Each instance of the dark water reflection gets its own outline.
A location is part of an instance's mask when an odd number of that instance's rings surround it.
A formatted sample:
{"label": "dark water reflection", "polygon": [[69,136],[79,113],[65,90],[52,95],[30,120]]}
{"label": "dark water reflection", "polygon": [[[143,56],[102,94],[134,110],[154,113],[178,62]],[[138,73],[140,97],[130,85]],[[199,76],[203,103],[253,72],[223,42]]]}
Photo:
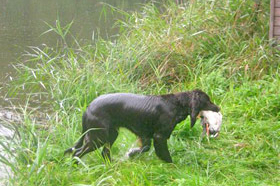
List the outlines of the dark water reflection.
{"label": "dark water reflection", "polygon": [[50,34],[40,36],[44,31],[48,30],[48,26],[44,22],[54,25],[58,16],[63,26],[73,20],[75,21],[71,29],[71,33],[81,39],[91,40],[93,31],[97,32],[99,30],[102,37],[106,37],[116,33],[116,29],[112,29],[112,26],[117,17],[113,16],[109,12],[106,16],[106,22],[103,15],[101,17],[102,7],[102,2],[104,2],[124,10],[135,10],[140,7],[140,4],[146,3],[146,0],[105,0],[101,1],[95,0],[0,0],[0,81],[4,81],[5,77],[11,72],[11,63],[16,61],[16,60],[27,48],[27,46],[37,46],[43,43],[50,45],[55,45],[57,41],[55,37]]}
{"label": "dark water reflection", "polygon": [[15,64],[17,60],[28,48],[28,46],[39,46],[44,43],[50,46],[55,46],[57,42],[57,37],[53,34],[40,35],[50,28],[44,23],[46,22],[54,26],[58,17],[62,25],[65,25],[73,20],[74,24],[71,28],[71,32],[77,39],[91,40],[93,32],[100,32],[100,35],[104,38],[110,37],[117,33],[117,28],[113,29],[112,26],[114,22],[118,17],[116,14],[112,15],[109,10],[106,15],[106,19],[104,18],[102,2],[109,4],[120,9],[128,11],[135,10],[148,1],[149,0],[68,0],[0,0],[0,106],[3,105],[3,96],[5,92],[2,86],[8,81],[10,76],[15,76],[15,72],[14,72],[11,64]]}

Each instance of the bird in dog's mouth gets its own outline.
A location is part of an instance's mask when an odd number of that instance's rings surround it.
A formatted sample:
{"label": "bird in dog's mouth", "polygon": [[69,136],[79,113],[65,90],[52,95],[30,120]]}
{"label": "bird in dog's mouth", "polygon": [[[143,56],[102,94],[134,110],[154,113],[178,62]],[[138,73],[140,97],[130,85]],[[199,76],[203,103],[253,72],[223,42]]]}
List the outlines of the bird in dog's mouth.
{"label": "bird in dog's mouth", "polygon": [[201,124],[203,128],[202,137],[203,137],[206,133],[209,138],[209,136],[215,138],[219,136],[220,130],[222,123],[222,115],[220,112],[206,111],[201,111],[200,114],[201,120]]}

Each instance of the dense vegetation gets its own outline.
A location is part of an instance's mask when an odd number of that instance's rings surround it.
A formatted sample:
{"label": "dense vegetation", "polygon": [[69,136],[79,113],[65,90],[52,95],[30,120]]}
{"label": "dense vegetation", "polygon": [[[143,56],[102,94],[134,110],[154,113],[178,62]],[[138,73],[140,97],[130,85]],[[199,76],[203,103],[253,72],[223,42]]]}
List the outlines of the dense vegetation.
{"label": "dense vegetation", "polygon": [[[269,8],[269,0],[263,1],[257,9],[253,0],[204,0],[180,5],[170,2],[158,6],[151,3],[142,7],[140,12],[126,13],[111,7],[106,6],[115,13],[121,13],[124,19],[116,23],[120,30],[120,35],[116,41],[104,40],[98,37],[90,44],[69,43],[67,39],[70,35],[72,23],[63,27],[58,23],[50,29],[60,35],[62,47],[54,49],[45,45],[43,48],[35,47],[27,57],[28,61],[17,67],[19,76],[11,89],[11,93],[20,92],[24,86],[25,92],[31,92],[27,99],[32,100],[43,97],[51,113],[45,125],[40,125],[38,121],[32,117],[34,110],[22,109],[24,115],[22,124],[18,129],[20,140],[12,142],[7,150],[11,155],[10,159],[0,158],[12,168],[14,175],[10,180],[10,185],[216,185],[279,185],[280,127],[280,102],[279,51],[271,47],[268,40]],[[169,147],[175,164],[165,164],[157,158],[153,149],[148,153],[133,159],[125,159],[124,155],[137,138],[127,130],[122,129],[119,137],[112,149],[113,162],[103,162],[99,152],[89,154],[81,159],[78,166],[73,165],[70,157],[63,157],[63,151],[74,143],[81,134],[81,117],[88,104],[98,95],[111,92],[130,92],[144,94],[160,94],[190,90],[198,87],[208,93],[215,103],[221,107],[224,118],[221,136],[217,139],[200,139],[202,129],[198,121],[194,128],[190,129],[189,119],[178,124],[169,141]]]}

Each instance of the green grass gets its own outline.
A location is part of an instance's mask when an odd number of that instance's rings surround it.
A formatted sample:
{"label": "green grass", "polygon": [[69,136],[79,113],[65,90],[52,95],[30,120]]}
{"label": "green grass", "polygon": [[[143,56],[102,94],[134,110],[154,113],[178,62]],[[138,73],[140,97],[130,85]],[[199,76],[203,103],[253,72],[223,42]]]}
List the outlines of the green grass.
{"label": "green grass", "polygon": [[[19,76],[10,88],[10,95],[19,95],[23,88],[29,93],[28,98],[33,101],[39,99],[45,105],[38,107],[39,112],[49,112],[49,117],[42,126],[34,116],[37,108],[30,111],[27,106],[22,109],[24,118],[21,125],[17,127],[20,140],[11,141],[6,149],[11,158],[7,159],[0,156],[0,160],[12,168],[14,175],[9,181],[11,185],[160,185],[279,185],[280,129],[280,96],[279,58],[280,52],[270,46],[268,39],[269,9],[269,0],[262,1],[260,8],[256,13],[253,0],[224,1],[220,0],[204,0],[180,6],[168,1],[159,7],[152,4],[144,5],[141,11],[128,14],[107,5],[112,12],[123,13],[124,20],[115,23],[120,29],[120,36],[115,42],[99,38],[89,44],[79,44],[72,35],[73,44],[66,39],[71,36],[71,23],[63,27],[58,23],[47,32],[53,31],[61,36],[61,47],[53,49],[47,46],[42,48],[34,47],[26,57],[29,61],[17,66]],[[166,164],[157,158],[153,149],[141,156],[133,159],[123,158],[127,150],[135,143],[136,137],[127,130],[122,129],[118,138],[112,149],[113,162],[104,162],[101,157],[99,151],[90,154],[81,159],[78,166],[73,165],[70,156],[63,157],[63,151],[74,144],[81,134],[81,116],[90,102],[99,95],[111,92],[130,92],[144,94],[160,94],[190,90],[196,88],[200,88],[209,94],[216,104],[220,105],[224,117],[221,135],[218,139],[200,139],[201,127],[198,122],[192,130],[188,119],[178,124],[169,141],[169,147],[174,164]]]}

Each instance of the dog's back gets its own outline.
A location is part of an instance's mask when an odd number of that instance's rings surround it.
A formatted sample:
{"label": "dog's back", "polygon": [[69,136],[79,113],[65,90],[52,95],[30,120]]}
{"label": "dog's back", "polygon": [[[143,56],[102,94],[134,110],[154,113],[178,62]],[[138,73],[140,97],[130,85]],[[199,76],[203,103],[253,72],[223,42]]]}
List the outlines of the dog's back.
{"label": "dog's back", "polygon": [[112,94],[108,94],[97,97],[89,106],[85,114],[89,117],[96,117],[100,120],[106,119],[110,118],[110,127],[125,127],[136,133],[145,133],[144,129],[148,129],[152,131],[151,127],[147,126],[158,120],[159,113],[164,104],[160,99],[160,97],[154,96],[147,96],[128,93],[116,93]]}

